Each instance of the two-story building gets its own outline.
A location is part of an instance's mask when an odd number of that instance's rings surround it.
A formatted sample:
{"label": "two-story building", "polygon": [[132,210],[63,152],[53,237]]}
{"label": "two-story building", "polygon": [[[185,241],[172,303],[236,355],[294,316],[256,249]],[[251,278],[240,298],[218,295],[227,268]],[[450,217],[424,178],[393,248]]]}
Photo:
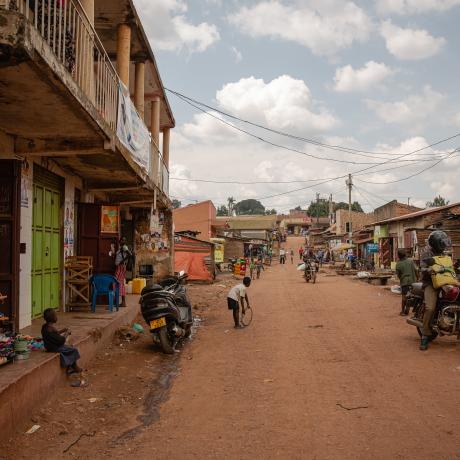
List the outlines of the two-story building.
{"label": "two-story building", "polygon": [[93,273],[114,273],[113,250],[122,234],[136,250],[136,262],[132,276],[141,271],[153,272],[158,276],[171,272],[173,239],[171,202],[168,196],[170,130],[175,124],[153,53],[132,0],[0,0],[0,252],[0,292],[8,297],[0,310],[12,318],[16,329],[27,326],[47,308],[63,308],[65,304],[65,260],[72,255],[92,256]]}

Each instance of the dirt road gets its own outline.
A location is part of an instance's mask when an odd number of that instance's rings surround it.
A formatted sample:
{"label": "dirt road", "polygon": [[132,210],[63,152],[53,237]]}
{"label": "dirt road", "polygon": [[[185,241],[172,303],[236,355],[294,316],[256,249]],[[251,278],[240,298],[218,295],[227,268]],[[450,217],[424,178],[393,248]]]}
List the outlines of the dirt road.
{"label": "dirt road", "polygon": [[[121,393],[128,393],[134,402],[121,406],[100,408],[104,416],[96,420],[90,411],[79,414],[79,425],[87,418],[87,424],[60,439],[56,431],[48,439],[23,437],[16,439],[15,458],[85,458],[120,458],[124,457],[181,459],[196,458],[265,459],[269,458],[320,459],[460,459],[457,411],[460,401],[460,347],[453,342],[439,340],[425,353],[419,352],[417,332],[398,316],[400,299],[386,290],[340,277],[321,275],[315,285],[307,284],[289,261],[283,266],[276,264],[261,275],[263,279],[254,281],[248,292],[256,313],[252,325],[242,330],[233,330],[231,315],[224,304],[228,286],[194,287],[190,290],[196,303],[201,302],[206,319],[196,338],[174,357],[151,356],[146,344],[141,341],[131,349],[129,359],[137,370],[130,369]],[[111,399],[95,376],[92,394],[98,391],[101,399]],[[91,427],[90,436],[82,438],[64,454],[62,448]],[[61,419],[74,412],[70,406],[63,407],[56,402]],[[297,249],[299,241],[293,237],[286,244]],[[106,382],[115,371],[106,369]],[[119,356],[119,363],[126,365],[125,358]]]}

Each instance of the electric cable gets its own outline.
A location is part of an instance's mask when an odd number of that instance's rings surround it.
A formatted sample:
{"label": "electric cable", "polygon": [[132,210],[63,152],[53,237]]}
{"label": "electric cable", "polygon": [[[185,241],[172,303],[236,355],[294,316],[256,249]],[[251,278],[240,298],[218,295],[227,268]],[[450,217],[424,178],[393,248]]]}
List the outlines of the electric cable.
{"label": "electric cable", "polygon": [[[271,141],[248,131],[236,126],[233,124],[211,113],[186,99],[183,99],[182,96],[176,96],[178,97],[191,106],[207,115],[236,130],[243,133],[248,136],[267,144],[273,147],[285,150],[312,158],[324,161],[330,161],[339,163],[361,165],[378,165],[381,163],[369,162],[360,162],[334,158],[328,157],[322,157],[296,149],[279,144]],[[410,153],[412,154],[418,153],[431,147],[455,138],[460,137],[460,133],[457,134],[428,146],[422,147]],[[397,163],[400,157],[395,157],[393,162]],[[427,159],[425,160],[416,160],[419,161],[432,161]],[[411,161],[415,161],[413,160],[406,160],[403,162]]]}
{"label": "electric cable", "polygon": [[[166,90],[180,99],[205,113],[210,113],[196,105],[201,106],[227,117],[246,124],[286,137],[314,145],[351,154],[359,154],[371,158],[376,158],[376,155],[395,155],[395,153],[389,152],[377,152],[336,145],[324,143],[314,139],[306,138],[274,129],[268,127],[233,115],[183,94],[177,91],[166,88]],[[460,136],[460,132],[450,138],[441,140],[434,143],[421,149],[417,153],[421,151]],[[222,118],[214,117],[222,121]]]}

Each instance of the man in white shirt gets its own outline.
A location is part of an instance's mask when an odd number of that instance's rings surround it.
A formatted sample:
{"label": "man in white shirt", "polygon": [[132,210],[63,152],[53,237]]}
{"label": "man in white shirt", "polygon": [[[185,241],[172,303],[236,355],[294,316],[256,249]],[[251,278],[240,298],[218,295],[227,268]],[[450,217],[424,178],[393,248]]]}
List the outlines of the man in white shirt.
{"label": "man in white shirt", "polygon": [[235,325],[234,328],[242,328],[239,321],[239,308],[240,302],[243,314],[245,310],[244,301],[246,299],[246,304],[249,308],[249,302],[247,294],[247,289],[251,283],[251,277],[244,277],[243,282],[231,288],[229,292],[227,297],[228,309],[233,311],[233,317]]}
{"label": "man in white shirt", "polygon": [[284,248],[281,248],[279,252],[280,260],[280,264],[285,264],[286,256],[286,252]]}

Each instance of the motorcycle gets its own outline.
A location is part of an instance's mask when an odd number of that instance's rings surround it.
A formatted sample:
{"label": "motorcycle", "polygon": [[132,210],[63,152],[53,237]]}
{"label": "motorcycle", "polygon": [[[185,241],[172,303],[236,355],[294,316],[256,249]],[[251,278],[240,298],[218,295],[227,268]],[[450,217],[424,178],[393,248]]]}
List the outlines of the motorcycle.
{"label": "motorcycle", "polygon": [[228,272],[233,273],[235,268],[235,266],[237,262],[237,258],[229,258],[229,263],[228,261],[227,268]]}
{"label": "motorcycle", "polygon": [[316,275],[319,269],[319,264],[313,260],[307,260],[304,262],[305,266],[304,271],[304,276],[307,283],[311,282],[311,280],[313,284],[316,282]]}
{"label": "motorcycle", "polygon": [[192,306],[187,296],[187,292],[185,286],[187,275],[182,271],[176,276],[168,277],[162,280],[157,284],[142,289],[140,302],[142,315],[149,327],[153,337],[154,342],[160,345],[164,353],[169,354],[173,354],[177,344],[181,339],[190,337],[193,323]]}
{"label": "motorcycle", "polygon": [[[432,326],[433,333],[430,340],[433,340],[438,336],[452,336],[456,335],[458,340],[460,340],[460,289],[458,286],[446,285],[441,288],[439,294],[435,314],[433,315]],[[422,336],[423,326],[423,316],[425,311],[424,292],[422,283],[414,283],[411,288],[406,298],[406,305],[405,309],[408,314],[411,307],[414,314],[412,318],[407,319],[407,323],[416,327],[419,335]]]}

